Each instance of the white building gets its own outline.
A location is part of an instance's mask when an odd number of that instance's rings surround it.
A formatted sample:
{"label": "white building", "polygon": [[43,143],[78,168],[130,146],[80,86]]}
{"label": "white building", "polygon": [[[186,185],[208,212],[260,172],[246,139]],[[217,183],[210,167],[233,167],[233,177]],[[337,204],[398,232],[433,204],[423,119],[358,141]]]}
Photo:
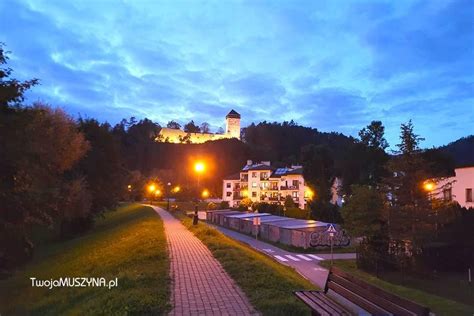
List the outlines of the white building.
{"label": "white building", "polygon": [[234,138],[240,139],[240,135],[241,129],[240,125],[241,115],[234,110],[232,110],[225,116],[226,122],[226,129],[224,134],[203,133],[189,133],[179,129],[165,128],[161,128],[159,133],[155,140],[155,141],[159,142],[176,143],[203,143],[209,141],[213,141],[221,139],[225,139]]}
{"label": "white building", "polygon": [[248,197],[254,202],[264,202],[276,204],[283,204],[287,195],[291,196],[294,202],[301,208],[305,208],[309,197],[312,194],[310,189],[305,184],[302,166],[293,166],[285,168],[275,168],[271,166],[269,161],[263,161],[255,164],[250,159],[240,172],[225,178],[223,181],[223,200],[228,201],[230,206],[237,206],[243,198]]}
{"label": "white building", "polygon": [[455,201],[459,203],[462,207],[470,208],[474,208],[474,198],[473,194],[474,184],[474,165],[468,166],[455,168],[455,176],[436,181],[435,185],[436,187],[433,191],[434,196],[448,201]]}

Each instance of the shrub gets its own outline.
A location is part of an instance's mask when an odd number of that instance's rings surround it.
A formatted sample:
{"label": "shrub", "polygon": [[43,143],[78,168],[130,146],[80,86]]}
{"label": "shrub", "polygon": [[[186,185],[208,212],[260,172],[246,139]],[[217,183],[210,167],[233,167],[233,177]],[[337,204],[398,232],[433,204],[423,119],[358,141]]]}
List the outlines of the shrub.
{"label": "shrub", "polygon": [[219,209],[228,209],[229,207],[229,202],[227,201],[221,201],[219,204]]}
{"label": "shrub", "polygon": [[207,209],[210,210],[216,210],[217,208],[217,204],[213,202],[209,202],[207,206]]}
{"label": "shrub", "polygon": [[309,212],[308,210],[304,210],[297,207],[288,207],[290,208],[286,208],[285,215],[288,217],[300,219],[308,219],[309,217]]}

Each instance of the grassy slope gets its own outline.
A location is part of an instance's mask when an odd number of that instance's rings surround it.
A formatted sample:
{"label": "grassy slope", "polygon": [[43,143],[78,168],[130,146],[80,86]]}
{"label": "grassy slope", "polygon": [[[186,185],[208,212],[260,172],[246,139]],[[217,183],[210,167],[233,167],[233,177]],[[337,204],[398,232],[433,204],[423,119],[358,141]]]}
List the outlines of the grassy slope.
{"label": "grassy slope", "polygon": [[[438,315],[474,315],[474,306],[470,306],[442,297],[424,292],[420,290],[396,284],[390,283],[358,269],[356,267],[355,260],[335,260],[334,265],[339,267],[344,270],[361,279],[374,285],[387,290],[395,294],[406,298],[428,307],[435,313]],[[329,262],[324,261],[319,264],[329,267]],[[443,286],[443,284],[439,284],[438,286]]]}
{"label": "grassy slope", "polygon": [[[135,205],[122,206],[115,212],[108,212],[104,219],[99,220],[94,228],[85,235],[72,240],[54,244],[39,250],[35,260],[6,280],[0,281],[0,314],[23,313],[42,314],[110,314],[145,313],[162,314],[169,309],[169,264],[163,227],[161,220],[151,208]],[[110,289],[99,287],[71,288],[54,288],[50,290],[42,288],[32,288],[30,278],[49,279],[69,276],[88,277],[104,277],[108,280],[118,277],[118,287]]]}
{"label": "grassy slope", "polygon": [[266,256],[241,243],[229,238],[213,228],[204,223],[200,222],[198,226],[193,226],[191,220],[181,214],[173,214],[178,217],[188,229],[194,233],[211,251],[218,261],[222,264],[224,268],[244,291],[254,307],[265,315],[308,315],[309,311],[304,304],[294,297],[292,291],[300,289],[313,289],[316,287],[292,269],[278,263]]}

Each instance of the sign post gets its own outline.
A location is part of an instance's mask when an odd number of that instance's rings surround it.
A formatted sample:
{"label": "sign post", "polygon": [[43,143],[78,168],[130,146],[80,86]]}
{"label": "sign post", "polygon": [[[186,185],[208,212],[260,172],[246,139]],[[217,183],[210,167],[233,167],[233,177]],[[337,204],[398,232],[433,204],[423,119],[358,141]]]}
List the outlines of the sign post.
{"label": "sign post", "polygon": [[330,239],[331,258],[331,268],[333,265],[333,240],[334,236],[337,231],[333,225],[334,224],[330,224],[329,227],[326,232],[329,233]]}

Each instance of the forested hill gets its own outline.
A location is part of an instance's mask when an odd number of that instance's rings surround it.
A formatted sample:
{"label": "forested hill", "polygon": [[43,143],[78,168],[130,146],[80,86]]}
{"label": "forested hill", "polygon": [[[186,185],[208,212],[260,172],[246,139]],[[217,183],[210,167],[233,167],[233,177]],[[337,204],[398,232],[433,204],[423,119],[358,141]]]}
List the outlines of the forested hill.
{"label": "forested hill", "polygon": [[455,165],[458,166],[474,165],[474,134],[466,137],[461,138],[445,146],[439,147],[439,150],[448,155],[454,160]]}
{"label": "forested hill", "polygon": [[305,146],[310,144],[327,146],[335,156],[340,156],[347,152],[347,148],[353,144],[356,139],[344,135],[340,133],[331,132],[331,133],[320,132],[315,128],[306,127],[298,125],[294,121],[279,123],[266,121],[256,124],[252,124],[243,129],[243,141],[255,150],[263,151],[269,160],[276,162],[291,164],[292,163],[301,163],[301,149]]}
{"label": "forested hill", "polygon": [[194,180],[195,176],[190,168],[193,159],[204,159],[209,162],[211,170],[201,177],[201,183],[217,191],[222,187],[222,178],[228,175],[239,171],[248,158],[255,161],[270,160],[274,166],[278,166],[303,163],[302,155],[305,148],[309,145],[317,146],[316,151],[331,162],[331,167],[336,167],[337,161],[347,156],[348,149],[354,144],[354,139],[338,133],[323,133],[313,128],[300,126],[293,122],[276,123],[262,122],[258,124],[253,124],[243,129],[243,142],[235,139],[226,139],[200,144],[176,144],[153,142],[154,137],[158,133],[160,126],[148,120],[130,123],[123,122],[114,128],[114,132],[121,141],[123,153],[128,170],[139,170],[142,175],[150,177],[156,176],[164,179],[168,178],[183,184]]}

